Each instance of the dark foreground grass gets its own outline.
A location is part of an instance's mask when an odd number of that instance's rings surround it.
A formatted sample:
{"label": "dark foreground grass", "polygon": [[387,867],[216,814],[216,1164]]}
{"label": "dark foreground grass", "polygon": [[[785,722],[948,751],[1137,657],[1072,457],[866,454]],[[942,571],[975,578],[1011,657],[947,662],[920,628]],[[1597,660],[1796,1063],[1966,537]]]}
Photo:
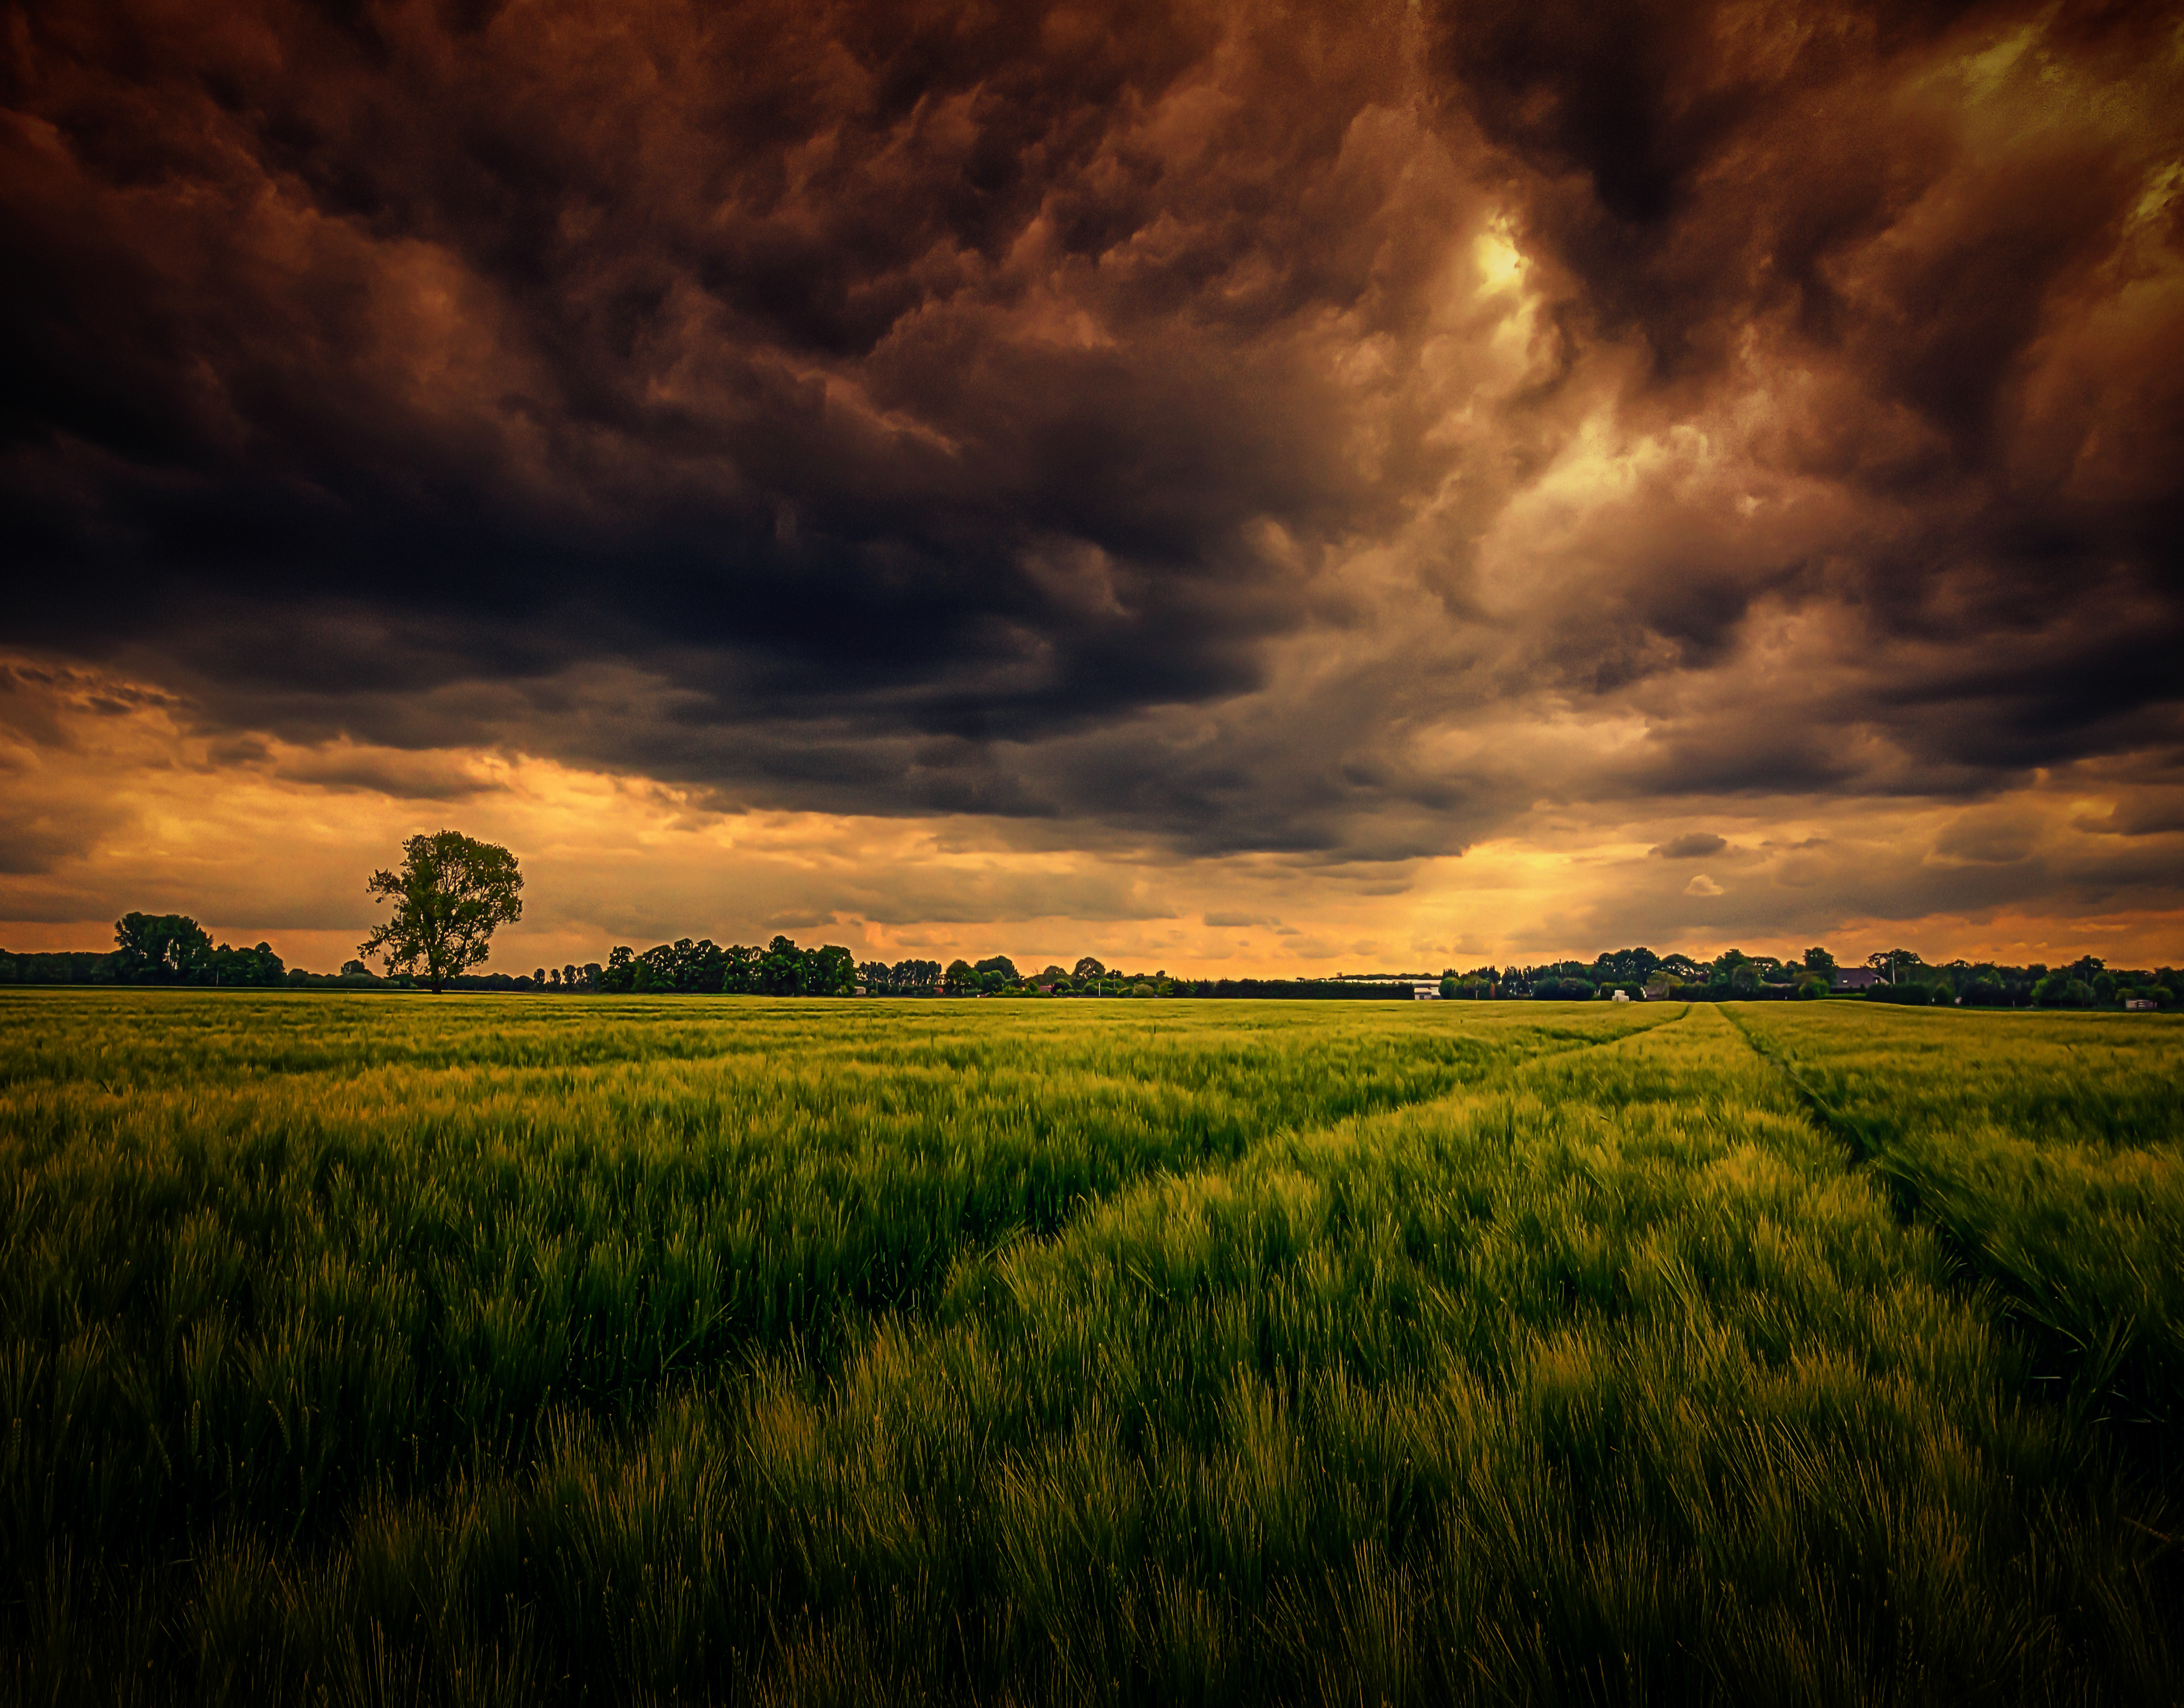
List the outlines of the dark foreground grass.
{"label": "dark foreground grass", "polygon": [[[2119,1446],[2118,1369],[2145,1416],[2175,1397],[2177,1029],[2115,1035],[2131,1065],[2074,1078],[2082,1021],[1744,1010],[1463,1005],[609,1004],[40,996],[0,1000],[0,1357],[3,1683],[25,1699],[142,1700],[2174,1701],[2177,1494],[2164,1459]],[[2043,1252],[2074,1300],[2125,1299],[2132,1325],[2116,1367],[2058,1381],[2010,1263],[1964,1254]]]}

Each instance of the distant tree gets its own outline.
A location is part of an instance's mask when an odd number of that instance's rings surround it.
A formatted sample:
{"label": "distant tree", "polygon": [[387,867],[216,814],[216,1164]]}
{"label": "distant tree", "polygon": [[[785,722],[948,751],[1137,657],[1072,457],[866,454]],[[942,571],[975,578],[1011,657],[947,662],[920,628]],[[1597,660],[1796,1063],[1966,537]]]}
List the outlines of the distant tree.
{"label": "distant tree", "polygon": [[726,963],[725,953],[710,939],[693,941],[686,937],[670,944],[657,945],[636,959],[646,970],[649,988],[680,993],[716,993],[722,989]]}
{"label": "distant tree", "polygon": [[192,976],[195,982],[228,987],[278,987],[286,982],[286,967],[267,943],[261,942],[252,948],[237,949],[222,943]]}
{"label": "distant tree", "polygon": [[353,959],[343,964],[340,969],[340,976],[373,976],[367,965],[360,960]]}
{"label": "distant tree", "polygon": [[1762,982],[1760,969],[1749,960],[1741,961],[1730,970],[1730,983],[1733,991],[1741,997],[1750,997],[1758,994]]}
{"label": "distant tree", "polygon": [[784,935],[777,935],[770,943],[756,969],[756,987],[760,993],[777,996],[802,995],[805,988],[805,955],[794,941]]}
{"label": "distant tree", "polygon": [[1901,982],[1925,964],[1919,954],[1908,949],[1897,949],[1875,953],[1867,958],[1866,965],[1891,983]]}
{"label": "distant tree", "polygon": [[890,969],[891,985],[898,993],[921,996],[932,996],[940,991],[943,969],[937,961],[907,958]]}
{"label": "distant tree", "polygon": [[821,996],[854,995],[856,981],[856,970],[851,954],[844,946],[829,945],[805,952],[804,991],[805,994]]}
{"label": "distant tree", "polygon": [[543,988],[547,985],[547,973],[543,967],[534,969],[532,978],[534,983]]}
{"label": "distant tree", "polygon": [[1104,976],[1108,970],[1095,958],[1086,956],[1079,960],[1072,970],[1071,976],[1072,981],[1080,984],[1089,980],[1096,980]]}
{"label": "distant tree", "polygon": [[758,991],[759,967],[763,956],[755,947],[733,945],[722,951],[720,990],[729,994],[752,994]]}
{"label": "distant tree", "polygon": [[493,931],[521,917],[522,880],[515,857],[503,847],[476,841],[454,831],[443,831],[434,835],[413,837],[404,846],[404,860],[400,871],[376,871],[367,883],[367,893],[394,901],[395,911],[359,945],[359,956],[380,955],[388,972],[411,973],[421,968],[435,995],[443,993],[447,980],[487,960]]}
{"label": "distant tree", "polygon": [[944,993],[950,996],[961,996],[982,989],[983,982],[976,971],[967,961],[959,958],[949,965],[944,976]]}
{"label": "distant tree", "polygon": [[178,915],[149,915],[132,910],[115,922],[114,972],[120,980],[130,982],[181,983],[209,967],[214,951],[210,937],[192,918]]}
{"label": "distant tree", "polygon": [[[986,978],[989,988],[997,988],[1000,985],[1019,983],[1020,976],[1013,961],[1004,954],[983,959],[974,964],[974,970]],[[998,981],[994,977],[999,974]]]}
{"label": "distant tree", "polygon": [[1804,950],[1801,963],[1808,971],[1830,979],[1836,968],[1836,962],[1831,953],[1823,947],[1815,946]]}

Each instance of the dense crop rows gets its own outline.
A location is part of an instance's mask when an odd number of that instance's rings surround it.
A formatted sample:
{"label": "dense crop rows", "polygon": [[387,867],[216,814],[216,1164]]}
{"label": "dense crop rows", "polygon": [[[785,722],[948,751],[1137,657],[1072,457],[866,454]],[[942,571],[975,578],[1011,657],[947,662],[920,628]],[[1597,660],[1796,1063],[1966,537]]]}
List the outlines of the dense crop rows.
{"label": "dense crop rows", "polygon": [[2174,1700],[2179,1685],[2176,1416],[2181,1031],[2164,1018],[1900,1014],[1866,1008],[599,1003],[48,994],[0,999],[0,1145],[11,1195],[0,1230],[0,1638],[8,1689],[42,1700]]}

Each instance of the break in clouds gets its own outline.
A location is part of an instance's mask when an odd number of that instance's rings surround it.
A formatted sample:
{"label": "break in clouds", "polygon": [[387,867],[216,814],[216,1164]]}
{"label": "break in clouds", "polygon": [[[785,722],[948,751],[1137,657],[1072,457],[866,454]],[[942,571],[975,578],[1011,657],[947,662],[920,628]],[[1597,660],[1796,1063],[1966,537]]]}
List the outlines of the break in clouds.
{"label": "break in clouds", "polygon": [[1462,850],[1543,809],[1630,826],[1644,880],[1677,897],[1720,890],[1743,846],[1685,824],[1696,803],[1894,801],[1965,807],[1942,895],[2015,905],[2059,876],[1982,804],[2085,777],[2141,904],[2184,900],[2157,876],[2183,823],[2184,33],[2164,8],[2096,6],[1433,5],[264,4],[185,8],[74,0],[9,12],[0,166],[8,646],[42,667],[93,667],[164,695],[201,736],[342,752],[521,752],[776,810],[1042,822],[1058,843],[1373,864]]}

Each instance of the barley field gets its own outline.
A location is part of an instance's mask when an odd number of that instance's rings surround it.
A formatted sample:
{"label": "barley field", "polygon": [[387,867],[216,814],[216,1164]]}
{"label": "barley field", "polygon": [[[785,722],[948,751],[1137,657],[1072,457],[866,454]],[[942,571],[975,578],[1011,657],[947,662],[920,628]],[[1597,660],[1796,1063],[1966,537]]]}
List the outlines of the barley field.
{"label": "barley field", "polygon": [[0,1689],[20,1701],[389,1703],[2175,1703],[2184,1686],[2184,1023],[2159,1016],[1908,1011],[1865,1004],[1016,1004],[56,993],[0,993]]}

